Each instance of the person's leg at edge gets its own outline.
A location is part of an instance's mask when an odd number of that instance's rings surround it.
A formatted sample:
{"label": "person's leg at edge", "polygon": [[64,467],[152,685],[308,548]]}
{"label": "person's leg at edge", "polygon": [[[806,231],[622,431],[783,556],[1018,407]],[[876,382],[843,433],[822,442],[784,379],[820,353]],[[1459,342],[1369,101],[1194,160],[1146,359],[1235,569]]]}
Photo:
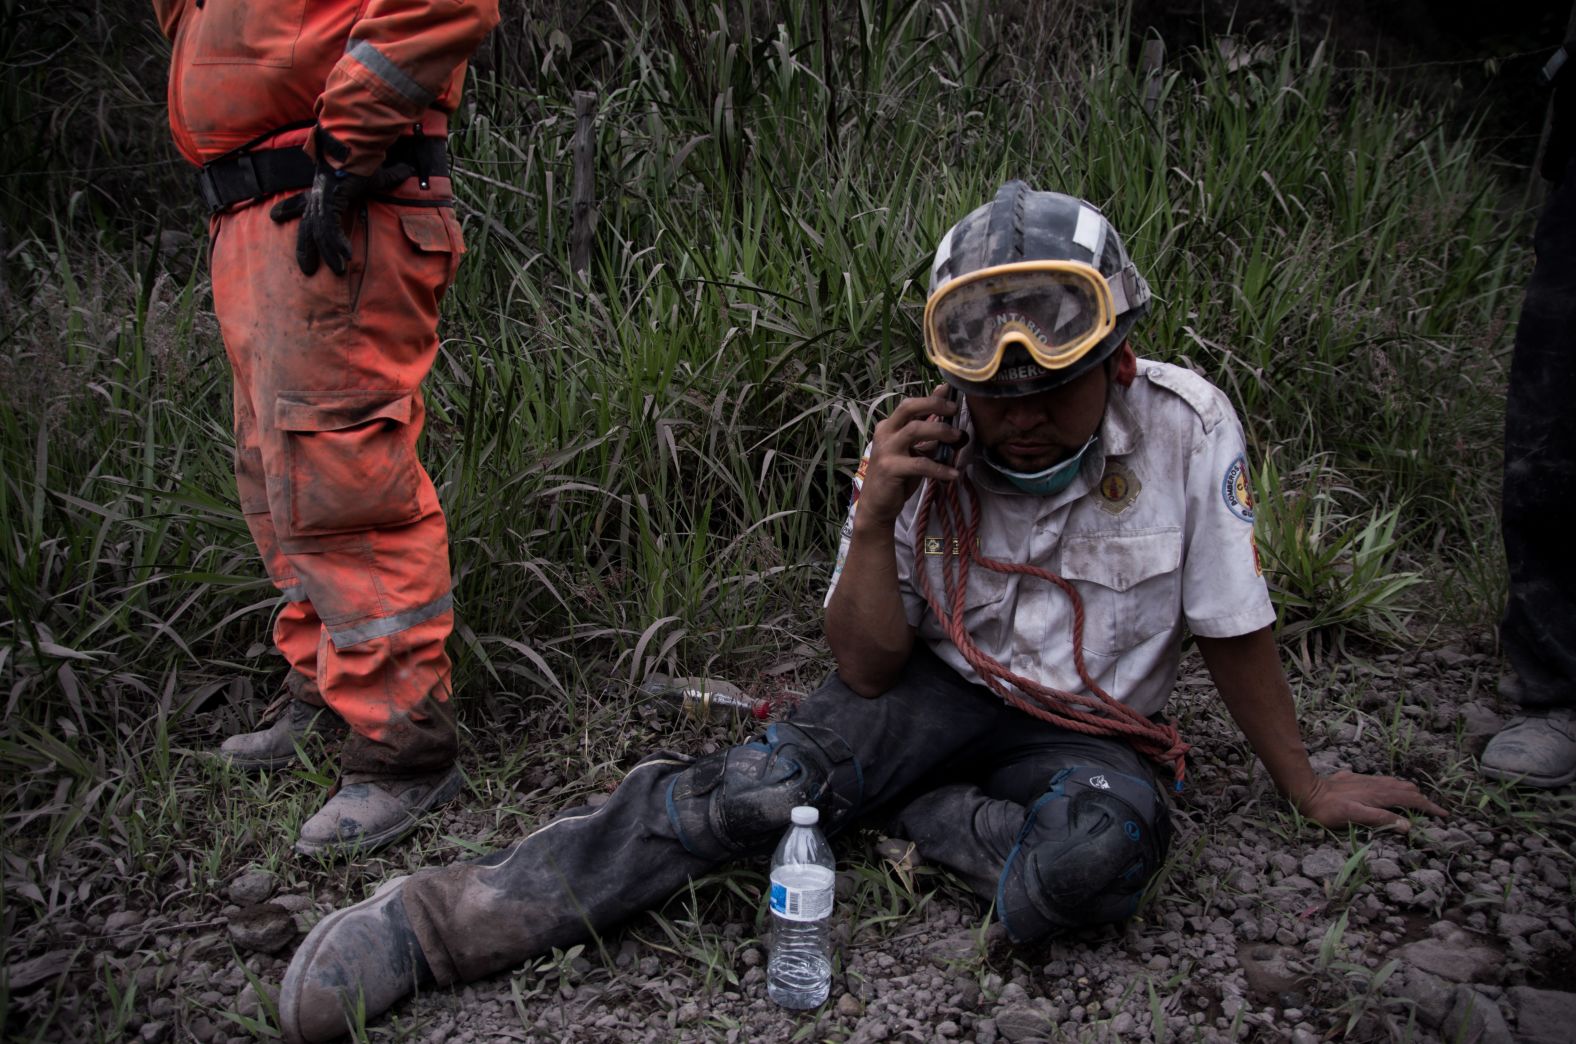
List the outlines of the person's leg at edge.
{"label": "person's leg at edge", "polygon": [[892,832],[912,842],[922,858],[952,870],[994,908],[1013,942],[1032,942],[1060,930],[1126,920],[1167,854],[1171,833],[1169,813],[1150,764],[1122,740],[1069,732],[1004,707],[1000,743],[981,752],[978,764],[994,766],[983,779],[946,784],[910,800],[893,820]]}
{"label": "person's leg at edge", "polygon": [[1569,406],[1576,393],[1576,165],[1574,161],[1550,196],[1535,231],[1536,263],[1527,287],[1515,339],[1507,398],[1502,523],[1511,588],[1499,634],[1515,677],[1503,689],[1522,706],[1522,714],[1491,740],[1480,759],[1484,773],[1491,777],[1549,788],[1576,781],[1576,566],[1564,542],[1576,520],[1576,413]]}
{"label": "person's leg at edge", "polygon": [[786,827],[793,804],[815,803],[834,832],[860,811],[901,793],[990,727],[996,719],[997,698],[964,682],[925,649],[919,649],[897,687],[872,701],[857,696],[834,677],[755,741],[697,760],[661,754],[637,764],[600,809],[569,812],[500,854],[392,880],[370,899],[324,918],[298,950],[284,980],[279,1012],[288,1040],[332,1040],[345,1030],[334,998],[343,983],[359,983],[368,1015],[381,1013],[416,987],[472,980],[590,938],[661,902],[690,880],[733,857],[768,852]]}

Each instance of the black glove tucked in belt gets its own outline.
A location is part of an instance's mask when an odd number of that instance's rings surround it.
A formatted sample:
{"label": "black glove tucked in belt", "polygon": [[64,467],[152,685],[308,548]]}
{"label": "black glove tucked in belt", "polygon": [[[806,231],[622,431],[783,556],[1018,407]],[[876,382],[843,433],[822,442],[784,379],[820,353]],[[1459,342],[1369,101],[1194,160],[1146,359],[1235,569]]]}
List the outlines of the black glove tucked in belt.
{"label": "black glove tucked in belt", "polygon": [[351,245],[345,230],[346,216],[366,193],[385,191],[411,177],[415,171],[408,163],[381,167],[372,175],[357,175],[334,166],[333,161],[348,158],[348,148],[320,127],[313,130],[316,143],[316,169],[312,185],[304,192],[280,201],[270,211],[271,220],[281,223],[299,219],[295,258],[304,276],[314,275],[324,260],[336,275],[344,275],[351,255]]}

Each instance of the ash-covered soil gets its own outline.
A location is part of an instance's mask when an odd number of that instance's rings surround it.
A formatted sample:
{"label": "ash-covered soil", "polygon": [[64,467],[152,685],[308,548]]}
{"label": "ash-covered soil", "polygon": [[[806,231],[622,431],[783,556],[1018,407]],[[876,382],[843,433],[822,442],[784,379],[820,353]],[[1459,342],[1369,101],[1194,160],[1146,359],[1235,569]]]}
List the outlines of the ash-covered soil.
{"label": "ash-covered soil", "polygon": [[[1435,650],[1292,667],[1306,737],[1318,768],[1400,773],[1417,779],[1453,813],[1404,835],[1363,831],[1335,834],[1301,822],[1279,800],[1221,709],[1196,658],[1188,658],[1174,709],[1195,750],[1188,789],[1177,799],[1173,856],[1151,899],[1133,921],[1027,948],[1011,946],[974,897],[935,867],[906,865],[900,847],[871,829],[839,838],[838,970],[829,1002],[817,1013],[787,1014],[765,998],[764,860],[704,879],[665,907],[578,951],[551,955],[489,980],[420,997],[367,1027],[370,1039],[432,1041],[787,1041],[1279,1040],[1576,1041],[1576,787],[1554,794],[1489,786],[1475,776],[1475,756],[1512,711],[1494,693],[1499,666],[1490,653],[1462,643]],[[77,887],[96,896],[87,913],[19,925],[15,904],[7,903],[8,1039],[245,1041],[273,1034],[272,1001],[290,953],[313,921],[422,857],[327,869],[296,864],[282,838],[260,840],[269,857],[247,866],[217,866],[211,891],[171,886],[153,899],[116,890],[114,852],[82,857]],[[466,841],[498,846],[517,826],[496,810],[524,790],[556,797],[554,774],[523,761],[517,792],[469,793],[447,811],[437,834],[457,857]]]}

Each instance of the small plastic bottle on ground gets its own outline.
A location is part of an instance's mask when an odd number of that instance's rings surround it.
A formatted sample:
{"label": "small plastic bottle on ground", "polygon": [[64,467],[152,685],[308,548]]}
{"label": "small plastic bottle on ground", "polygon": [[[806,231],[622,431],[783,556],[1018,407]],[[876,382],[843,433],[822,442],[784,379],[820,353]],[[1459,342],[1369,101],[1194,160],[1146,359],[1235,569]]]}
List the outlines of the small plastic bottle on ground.
{"label": "small plastic bottle on ground", "polygon": [[766,700],[752,700],[730,683],[708,678],[670,678],[664,675],[654,675],[639,687],[657,702],[667,706],[680,715],[702,721],[722,721],[732,719],[750,719],[763,720],[770,716],[770,707]]}
{"label": "small plastic bottle on ground", "polygon": [[784,1008],[801,1010],[819,1007],[828,998],[831,975],[829,928],[834,896],[835,860],[817,825],[820,813],[812,806],[796,806],[792,811],[792,825],[774,852],[770,875],[770,905],[775,929],[767,969],[768,997]]}

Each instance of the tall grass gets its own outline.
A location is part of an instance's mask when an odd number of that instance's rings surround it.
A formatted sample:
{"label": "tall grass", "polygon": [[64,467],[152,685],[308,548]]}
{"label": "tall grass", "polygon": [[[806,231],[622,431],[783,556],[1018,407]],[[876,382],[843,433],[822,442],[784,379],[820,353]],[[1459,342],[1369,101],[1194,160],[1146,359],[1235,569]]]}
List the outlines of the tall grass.
{"label": "tall grass", "polygon": [[[809,684],[818,669],[818,611],[853,458],[895,395],[929,381],[917,350],[927,262],[941,232],[1010,176],[1085,196],[1105,207],[1157,292],[1156,310],[1135,335],[1143,355],[1190,364],[1226,388],[1243,412],[1255,459],[1272,461],[1278,526],[1265,526],[1266,560],[1287,625],[1388,633],[1405,623],[1410,575],[1461,571],[1482,595],[1462,615],[1492,613],[1495,476],[1506,327],[1528,260],[1476,143],[1389,96],[1371,76],[1338,71],[1319,41],[1291,41],[1248,65],[1203,47],[1168,68],[1158,110],[1145,113],[1124,25],[1079,8],[1005,25],[986,3],[793,0],[776,6],[661,5],[608,20],[594,41],[515,28],[503,68],[533,71],[530,80],[479,77],[454,141],[468,256],[447,302],[424,453],[449,515],[460,624],[455,640],[461,707],[530,722],[538,734],[621,750],[604,686],[657,668],[732,676],[763,693]],[[0,384],[0,698],[4,698],[7,846],[36,847],[32,811],[99,793],[107,779],[168,777],[96,745],[146,728],[198,747],[221,727],[204,710],[269,689],[279,663],[264,654],[275,600],[253,559],[229,478],[228,379],[202,272],[162,259],[145,238],[122,250],[62,207],[11,245]],[[595,259],[583,279],[568,270],[573,87],[597,85]],[[1317,512],[1319,542],[1298,526]]]}

